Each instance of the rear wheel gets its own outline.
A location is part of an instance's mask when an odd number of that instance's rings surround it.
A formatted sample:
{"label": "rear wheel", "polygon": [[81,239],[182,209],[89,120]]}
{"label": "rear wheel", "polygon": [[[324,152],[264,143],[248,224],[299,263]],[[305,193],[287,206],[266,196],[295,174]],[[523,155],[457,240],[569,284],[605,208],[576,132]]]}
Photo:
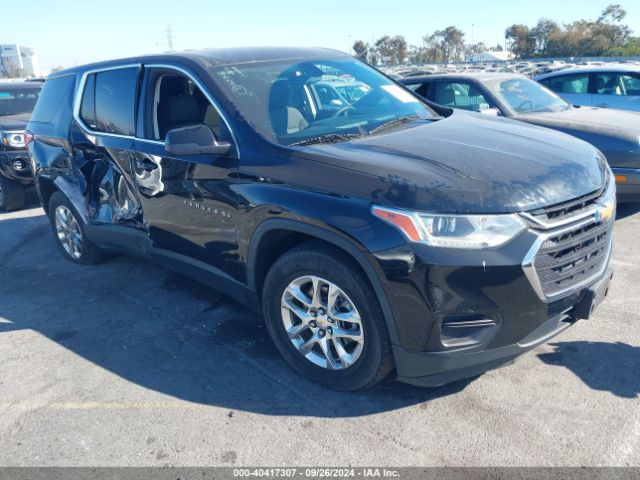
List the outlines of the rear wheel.
{"label": "rear wheel", "polygon": [[97,246],[86,237],[84,230],[84,225],[80,216],[67,198],[61,192],[57,192],[52,195],[49,205],[49,217],[55,238],[60,249],[67,260],[80,264],[97,264],[107,260],[113,256],[110,253],[105,251]]}
{"label": "rear wheel", "polygon": [[25,191],[25,187],[17,181],[6,178],[4,175],[0,174],[0,210],[9,211],[18,209],[24,206],[26,198]]}
{"label": "rear wheel", "polygon": [[305,244],[286,253],[276,261],[267,276],[263,290],[263,308],[268,330],[281,354],[294,369],[311,380],[336,390],[353,391],[372,387],[386,377],[393,367],[390,343],[378,301],[367,280],[350,258],[341,252],[320,244]]}

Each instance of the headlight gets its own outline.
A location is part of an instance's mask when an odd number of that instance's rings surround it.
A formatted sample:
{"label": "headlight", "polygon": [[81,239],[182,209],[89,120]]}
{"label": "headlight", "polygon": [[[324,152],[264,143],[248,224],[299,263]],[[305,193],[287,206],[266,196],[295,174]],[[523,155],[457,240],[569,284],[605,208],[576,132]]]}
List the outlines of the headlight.
{"label": "headlight", "polygon": [[25,146],[24,137],[24,132],[20,131],[16,132],[6,132],[0,131],[0,142],[4,145],[9,146],[15,148],[21,148]]}
{"label": "headlight", "polygon": [[376,206],[372,206],[372,214],[396,227],[412,242],[422,243],[432,246],[451,248],[474,249],[494,248],[503,245],[513,239],[527,227],[518,216],[513,214],[491,215],[452,215],[430,214],[403,211]]}

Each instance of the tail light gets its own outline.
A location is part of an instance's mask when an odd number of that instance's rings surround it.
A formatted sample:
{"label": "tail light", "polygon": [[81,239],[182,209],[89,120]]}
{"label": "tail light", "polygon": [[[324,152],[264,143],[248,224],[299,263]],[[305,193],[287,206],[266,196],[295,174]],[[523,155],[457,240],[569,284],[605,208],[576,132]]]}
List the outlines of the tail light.
{"label": "tail light", "polygon": [[25,130],[24,137],[24,146],[27,147],[34,139],[34,135],[32,132],[26,131]]}

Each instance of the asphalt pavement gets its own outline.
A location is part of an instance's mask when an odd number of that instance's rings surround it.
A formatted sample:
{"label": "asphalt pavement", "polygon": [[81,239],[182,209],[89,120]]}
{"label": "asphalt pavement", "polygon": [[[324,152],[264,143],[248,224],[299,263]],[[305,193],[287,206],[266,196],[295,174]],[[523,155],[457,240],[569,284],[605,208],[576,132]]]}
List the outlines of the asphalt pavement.
{"label": "asphalt pavement", "polygon": [[0,215],[0,466],[374,466],[507,466],[544,465],[571,466],[640,465],[640,205],[619,206],[612,263],[616,273],[610,294],[592,319],[578,323],[546,345],[529,352],[512,365],[469,380],[431,390],[391,382],[364,393],[349,394],[330,391],[300,378],[279,357],[258,317],[227,297],[141,259],[122,257],[98,266],[78,266],[65,261],[57,250],[46,218],[39,207]]}

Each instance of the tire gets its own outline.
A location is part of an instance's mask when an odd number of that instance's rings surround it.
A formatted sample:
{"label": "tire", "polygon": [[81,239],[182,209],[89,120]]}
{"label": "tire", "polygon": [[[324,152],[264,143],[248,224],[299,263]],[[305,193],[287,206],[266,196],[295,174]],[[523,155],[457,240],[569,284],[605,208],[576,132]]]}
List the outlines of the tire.
{"label": "tire", "polygon": [[[97,246],[86,237],[85,233],[84,224],[81,217],[66,196],[60,192],[55,192],[51,197],[49,203],[49,218],[56,243],[65,258],[70,261],[77,264],[92,265],[101,263],[113,257],[113,255]],[[73,237],[71,241],[64,240]],[[64,221],[66,217],[66,230]]]}
{"label": "tire", "polygon": [[[263,286],[262,299],[263,311],[267,329],[278,350],[293,369],[310,380],[332,389],[344,391],[356,391],[373,387],[389,375],[394,366],[388,333],[378,301],[367,279],[350,257],[341,251],[321,243],[309,242],[294,248],[281,256],[273,265],[267,275]],[[321,293],[318,302],[312,295],[314,288]],[[329,288],[333,293],[334,303],[329,298]],[[292,332],[292,339],[287,330]]]}
{"label": "tire", "polygon": [[25,187],[17,181],[6,178],[4,175],[0,174],[0,210],[7,211],[16,210],[23,207],[25,204],[26,198],[25,191]]}

